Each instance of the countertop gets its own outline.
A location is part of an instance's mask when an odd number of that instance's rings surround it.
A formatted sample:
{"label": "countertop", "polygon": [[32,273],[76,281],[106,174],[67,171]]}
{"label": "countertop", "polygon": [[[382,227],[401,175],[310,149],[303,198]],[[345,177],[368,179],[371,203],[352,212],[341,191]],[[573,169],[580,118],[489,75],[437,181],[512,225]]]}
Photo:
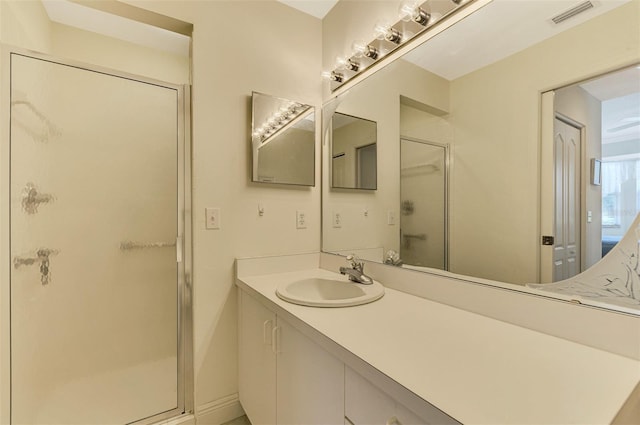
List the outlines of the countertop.
{"label": "countertop", "polygon": [[320,268],[237,278],[240,287],[271,302],[270,306],[277,313],[284,310],[415,394],[464,424],[583,424],[610,423],[640,380],[640,362],[635,360],[538,332],[387,288],[384,297],[373,303],[348,308],[313,308],[288,303],[275,296],[277,285],[310,277],[320,277],[346,280],[344,276]]}

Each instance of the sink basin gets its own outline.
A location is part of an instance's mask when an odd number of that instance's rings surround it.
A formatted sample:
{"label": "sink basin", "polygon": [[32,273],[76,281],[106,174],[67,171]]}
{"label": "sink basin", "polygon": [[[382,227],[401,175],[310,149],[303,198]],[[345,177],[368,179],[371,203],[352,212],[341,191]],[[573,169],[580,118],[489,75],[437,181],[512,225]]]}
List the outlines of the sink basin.
{"label": "sink basin", "polygon": [[321,278],[309,278],[280,285],[276,291],[276,295],[280,298],[288,302],[305,306],[320,307],[343,307],[354,306],[369,303],[381,298],[384,294],[384,287],[379,283],[374,281],[372,285],[364,285],[344,280]]}

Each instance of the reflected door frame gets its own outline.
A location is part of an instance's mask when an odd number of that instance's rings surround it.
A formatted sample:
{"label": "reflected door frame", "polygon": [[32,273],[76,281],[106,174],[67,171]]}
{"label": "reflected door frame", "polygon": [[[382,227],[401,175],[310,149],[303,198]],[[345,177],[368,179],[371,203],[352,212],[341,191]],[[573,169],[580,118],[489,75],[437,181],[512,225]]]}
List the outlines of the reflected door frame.
{"label": "reflected door frame", "polygon": [[[10,185],[11,59],[12,55],[19,55],[104,74],[177,90],[178,125],[177,140],[179,148],[177,154],[178,210],[178,243],[182,244],[181,259],[178,263],[178,310],[180,325],[178,330],[179,350],[179,362],[182,376],[178,383],[179,409],[185,412],[194,412],[193,388],[192,307],[191,302],[192,248],[191,195],[191,115],[191,89],[189,85],[177,85],[94,65],[63,59],[0,43],[0,197],[3,201],[0,205],[0,424],[11,424],[11,290],[10,280],[11,274],[10,215],[11,205],[10,198],[11,194]],[[182,412],[171,412],[165,415],[159,415],[136,423],[152,423],[167,417],[174,416]]]}
{"label": "reflected door frame", "polygon": [[585,151],[585,126],[555,111],[555,91],[551,90],[541,94],[540,183],[540,234],[538,243],[540,243],[539,259],[540,271],[540,283],[550,283],[554,281],[554,261],[555,245],[544,245],[543,236],[553,236],[556,241],[555,231],[555,120],[559,119],[576,128],[580,131],[580,169],[578,174],[579,184],[579,194],[578,210],[579,221],[578,225],[580,233],[579,242],[579,256],[580,266],[578,273],[582,272],[582,268],[585,263],[585,248],[586,222],[585,213],[586,207],[585,203],[586,195],[586,173],[589,167],[586,166]]}
{"label": "reflected door frame", "polygon": [[[439,149],[443,149],[444,161],[444,209],[443,213],[444,219],[444,270],[449,271],[450,267],[449,263],[450,255],[449,243],[450,231],[450,215],[451,211],[450,200],[450,180],[451,164],[450,143],[440,143],[422,139],[411,137],[401,135],[399,141],[400,147],[403,141],[428,145]],[[399,242],[398,246],[401,247],[403,243],[402,225],[398,231]],[[398,203],[402,211],[402,197],[401,199],[402,190],[400,187]],[[401,163],[402,157],[401,152],[399,160]],[[400,182],[403,180],[400,177]]]}

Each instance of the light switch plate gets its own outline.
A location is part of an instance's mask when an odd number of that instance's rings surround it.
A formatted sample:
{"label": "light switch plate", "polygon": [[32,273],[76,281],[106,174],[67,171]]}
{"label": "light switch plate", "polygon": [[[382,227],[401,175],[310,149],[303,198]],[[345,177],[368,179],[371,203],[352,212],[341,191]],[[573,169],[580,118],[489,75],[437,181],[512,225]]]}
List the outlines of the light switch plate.
{"label": "light switch plate", "polygon": [[221,225],[220,220],[220,208],[205,208],[206,221],[205,225],[206,229],[220,229]]}
{"label": "light switch plate", "polygon": [[306,229],[307,227],[306,214],[305,212],[301,210],[297,210],[296,213],[296,228],[299,229]]}
{"label": "light switch plate", "polygon": [[387,221],[388,225],[395,225],[396,223],[396,215],[394,211],[388,211],[387,216]]}
{"label": "light switch plate", "polygon": [[341,228],[342,226],[342,220],[341,213],[337,211],[334,211],[332,214],[332,226],[335,228]]}

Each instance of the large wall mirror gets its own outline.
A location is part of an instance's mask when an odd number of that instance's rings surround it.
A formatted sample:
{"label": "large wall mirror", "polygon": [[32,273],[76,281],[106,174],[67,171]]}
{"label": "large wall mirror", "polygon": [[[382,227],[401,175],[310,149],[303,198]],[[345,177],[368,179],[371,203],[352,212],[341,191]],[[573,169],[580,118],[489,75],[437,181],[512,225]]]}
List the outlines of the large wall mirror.
{"label": "large wall mirror", "polygon": [[252,181],[256,182],[310,186],[315,186],[315,119],[314,108],[309,105],[285,99],[254,92],[252,96]]}
{"label": "large wall mirror", "polygon": [[[432,273],[442,270],[460,275],[514,284],[513,288],[566,278],[592,267],[632,224],[640,209],[640,32],[640,3],[633,1],[592,2],[592,7],[556,25],[551,19],[576,5],[569,1],[511,1],[495,0],[352,87],[346,95],[332,101],[331,109],[344,114],[367,117],[377,123],[378,184],[376,192],[343,192],[330,190],[328,165],[323,168],[323,251],[340,254],[355,252],[366,259],[383,262],[389,249],[399,253],[403,266]],[[540,238],[547,231],[555,237],[554,248],[563,244],[565,254],[573,252],[573,258],[545,258]],[[593,184],[590,160],[601,161],[602,185]],[[551,198],[560,211],[573,211],[575,215],[556,213],[540,205]],[[546,135],[540,125],[546,116],[558,122]],[[549,189],[545,183],[555,175],[565,175],[563,183]],[[341,215],[341,227],[331,225],[336,213]],[[564,165],[548,162],[561,157],[568,158]],[[331,153],[324,144],[325,165]],[[548,231],[543,222],[558,224]],[[625,300],[630,305],[640,305],[640,300]]]}

